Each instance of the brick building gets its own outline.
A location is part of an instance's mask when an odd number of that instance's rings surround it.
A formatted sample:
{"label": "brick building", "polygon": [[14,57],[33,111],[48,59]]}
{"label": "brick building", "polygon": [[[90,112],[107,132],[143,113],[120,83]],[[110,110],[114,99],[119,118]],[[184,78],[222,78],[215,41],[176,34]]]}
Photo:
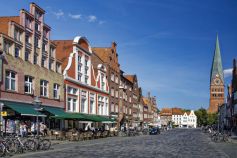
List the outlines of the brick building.
{"label": "brick building", "polygon": [[[65,89],[66,87],[65,98],[65,108],[66,112],[76,113],[80,113],[92,115],[98,115],[108,117],[109,115],[109,89],[107,77],[107,69],[104,64],[100,57],[93,53],[90,45],[88,40],[84,37],[77,36],[72,40],[57,40],[53,41],[58,45],[56,50],[58,59],[62,60],[62,67],[64,79]],[[65,122],[65,127],[72,127],[81,128],[80,122],[74,125],[73,121]]]}
{"label": "brick building", "polygon": [[[21,118],[28,116],[34,116],[38,113],[33,108],[32,103],[35,96],[38,96],[43,105],[47,107],[56,107],[62,109],[64,108],[64,96],[63,77],[61,73],[61,61],[57,60],[55,50],[56,46],[50,39],[50,34],[51,28],[46,24],[44,22],[45,11],[34,3],[30,3],[30,11],[23,9],[20,10],[20,16],[0,17],[0,48],[2,51],[5,59],[1,68],[2,69],[0,99],[4,106],[9,112],[9,118],[11,113],[11,117],[21,115]],[[23,109],[28,108],[28,113]]]}
{"label": "brick building", "polygon": [[232,116],[231,122],[231,126],[232,130],[235,134],[236,136],[237,134],[237,66],[236,59],[234,59],[233,62],[233,69],[232,76],[231,91],[232,95],[231,93],[231,118]]}
{"label": "brick building", "polygon": [[119,96],[120,86],[120,65],[118,61],[118,57],[117,48],[116,50],[117,44],[114,42],[113,41],[111,47],[96,47],[92,48],[93,53],[94,53],[106,64],[104,64],[106,68],[106,74],[108,77],[108,82],[110,94],[109,95],[109,106],[110,104],[109,110],[109,114],[114,117],[117,118],[118,126],[124,122],[123,106],[122,101]]}
{"label": "brick building", "polygon": [[140,93],[138,83],[137,76],[135,75],[124,75],[124,77],[132,83],[132,87],[129,87],[131,92],[129,96],[129,101],[131,97],[132,103],[132,108],[131,106],[132,116],[132,126],[135,127],[139,125],[141,121],[140,120],[139,114],[140,112],[139,113],[140,106],[139,108],[140,103],[139,96],[140,98]]}
{"label": "brick building", "polygon": [[218,37],[217,35],[216,42],[215,51],[214,53],[212,65],[210,79],[210,102],[208,112],[211,113],[216,113],[218,110],[218,106],[221,106],[224,102],[224,77],[223,73],[221,57],[221,53],[219,43]]}

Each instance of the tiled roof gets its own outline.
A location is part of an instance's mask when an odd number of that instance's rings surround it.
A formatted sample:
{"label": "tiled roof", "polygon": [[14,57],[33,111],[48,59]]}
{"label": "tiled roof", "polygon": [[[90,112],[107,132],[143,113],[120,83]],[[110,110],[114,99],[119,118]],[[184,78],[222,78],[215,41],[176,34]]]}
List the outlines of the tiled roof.
{"label": "tiled roof", "polygon": [[18,16],[7,16],[3,17],[0,17],[0,29],[1,27],[0,32],[1,32],[7,35],[8,35],[8,25],[9,27],[8,23],[11,21],[12,21],[20,25],[20,17]]}
{"label": "tiled roof", "polygon": [[110,67],[111,68],[117,72],[119,73],[120,71],[120,67],[118,61],[116,50],[117,49],[115,49],[111,47],[96,47],[92,48],[92,50],[99,58],[103,60],[103,62],[107,63]]}
{"label": "tiled roof", "polygon": [[57,45],[56,50],[56,58],[60,61],[62,62],[62,70],[64,70],[67,65],[69,56],[70,54],[73,50],[73,40],[55,40],[51,42],[55,43]]}
{"label": "tiled roof", "polygon": [[108,62],[109,58],[109,54],[110,48],[92,48],[92,51],[98,56],[105,62]]}
{"label": "tiled roof", "polygon": [[172,115],[183,115],[184,114],[181,108],[172,108]]}
{"label": "tiled roof", "polygon": [[128,79],[130,82],[134,83],[135,77],[135,75],[124,75],[124,77]]}
{"label": "tiled roof", "polygon": [[172,115],[172,109],[170,108],[162,108],[161,113],[160,111],[160,115],[164,115],[162,116],[167,115]]}

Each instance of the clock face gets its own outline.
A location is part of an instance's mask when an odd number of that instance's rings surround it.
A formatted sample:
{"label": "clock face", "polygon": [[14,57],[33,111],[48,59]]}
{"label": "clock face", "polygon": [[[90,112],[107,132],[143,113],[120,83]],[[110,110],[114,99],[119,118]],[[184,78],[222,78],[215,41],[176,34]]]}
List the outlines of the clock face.
{"label": "clock face", "polygon": [[221,82],[219,78],[216,78],[214,81],[215,85],[220,85]]}

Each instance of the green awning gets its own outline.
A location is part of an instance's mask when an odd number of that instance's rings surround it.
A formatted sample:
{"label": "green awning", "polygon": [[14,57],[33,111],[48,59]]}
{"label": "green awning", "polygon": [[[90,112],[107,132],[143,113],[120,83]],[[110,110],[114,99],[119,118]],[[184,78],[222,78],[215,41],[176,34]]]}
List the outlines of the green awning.
{"label": "green awning", "polygon": [[94,122],[113,122],[113,120],[109,118],[102,116],[98,115],[94,115],[84,114],[82,114],[86,116],[88,120],[90,120]]}
{"label": "green awning", "polygon": [[44,115],[43,114],[39,112],[34,109],[33,104],[24,103],[9,101],[1,101],[4,105],[5,106],[9,107],[10,108],[18,113],[22,114],[20,115],[31,116],[46,116]]}
{"label": "green awning", "polygon": [[47,106],[43,106],[43,108],[46,112],[47,111],[55,116],[60,116],[65,115],[65,113],[64,109],[60,108]]}
{"label": "green awning", "polygon": [[88,121],[88,120],[83,114],[77,113],[72,113],[64,112],[64,114],[61,114],[56,116],[52,116],[51,118],[60,119],[73,119],[77,120]]}

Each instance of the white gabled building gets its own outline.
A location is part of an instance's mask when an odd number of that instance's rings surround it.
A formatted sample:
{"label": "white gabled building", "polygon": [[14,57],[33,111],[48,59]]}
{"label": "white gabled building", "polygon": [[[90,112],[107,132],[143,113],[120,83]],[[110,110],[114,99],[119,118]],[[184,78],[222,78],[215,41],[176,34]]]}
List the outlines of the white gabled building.
{"label": "white gabled building", "polygon": [[194,128],[196,128],[197,124],[197,118],[193,110],[192,110],[189,112],[183,112],[182,109],[178,108],[172,108],[172,121],[174,124],[175,125],[179,127]]}

